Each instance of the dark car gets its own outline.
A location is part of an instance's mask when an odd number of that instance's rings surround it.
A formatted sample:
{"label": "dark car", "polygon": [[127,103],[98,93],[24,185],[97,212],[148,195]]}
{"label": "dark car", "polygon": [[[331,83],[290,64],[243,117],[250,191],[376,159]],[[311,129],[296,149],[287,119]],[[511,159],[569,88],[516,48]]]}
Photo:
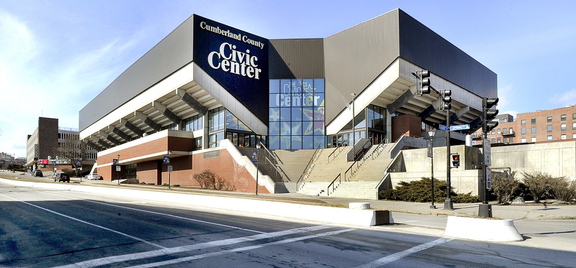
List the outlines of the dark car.
{"label": "dark car", "polygon": [[57,173],[56,175],[55,173],[54,181],[57,182],[66,182],[70,183],[70,176],[68,174],[64,173]]}
{"label": "dark car", "polygon": [[38,170],[33,170],[31,173],[32,176],[35,177],[43,177],[43,175],[42,171],[37,169]]}

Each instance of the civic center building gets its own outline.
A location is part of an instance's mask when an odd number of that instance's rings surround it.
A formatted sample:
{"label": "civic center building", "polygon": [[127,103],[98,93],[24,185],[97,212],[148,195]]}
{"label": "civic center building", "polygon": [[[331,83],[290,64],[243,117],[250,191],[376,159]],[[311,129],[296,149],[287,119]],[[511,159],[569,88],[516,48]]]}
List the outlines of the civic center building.
{"label": "civic center building", "polygon": [[[382,148],[395,143],[403,136],[420,138],[424,129],[436,128],[446,123],[446,112],[439,109],[441,101],[438,93],[417,95],[418,78],[413,74],[423,69],[430,70],[433,88],[452,90],[451,124],[470,124],[473,131],[479,128],[482,114],[482,97],[497,97],[497,77],[495,73],[400,9],[396,9],[370,20],[327,37],[304,39],[269,39],[194,14],[127,69],[79,112],[80,138],[99,151],[96,166],[98,172],[107,180],[136,178],[140,183],[199,187],[194,175],[206,170],[212,171],[234,191],[274,193],[302,190],[311,166],[333,166],[323,173],[346,173],[340,170],[373,153],[376,147]],[[454,135],[453,144],[463,144],[465,133]],[[379,181],[385,172],[385,166],[376,170]],[[259,160],[259,170],[256,170],[255,160]],[[323,187],[333,179],[327,178]],[[261,143],[263,148],[255,149]]]}

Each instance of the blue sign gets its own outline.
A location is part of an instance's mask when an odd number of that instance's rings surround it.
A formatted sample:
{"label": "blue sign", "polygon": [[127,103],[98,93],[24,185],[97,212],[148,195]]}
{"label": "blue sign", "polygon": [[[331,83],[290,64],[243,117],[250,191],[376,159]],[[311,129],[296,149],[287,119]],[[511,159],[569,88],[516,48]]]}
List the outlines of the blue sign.
{"label": "blue sign", "polygon": [[449,130],[449,128],[445,125],[440,124],[439,127],[440,130]]}
{"label": "blue sign", "polygon": [[450,126],[450,131],[453,131],[466,130],[470,129],[470,125],[466,124],[464,125],[460,125]]}
{"label": "blue sign", "polygon": [[169,165],[170,163],[170,157],[168,156],[164,156],[163,160],[163,164],[165,165]]}
{"label": "blue sign", "polygon": [[253,149],[251,158],[253,162],[258,162],[258,156],[259,152],[258,150],[254,150]]}

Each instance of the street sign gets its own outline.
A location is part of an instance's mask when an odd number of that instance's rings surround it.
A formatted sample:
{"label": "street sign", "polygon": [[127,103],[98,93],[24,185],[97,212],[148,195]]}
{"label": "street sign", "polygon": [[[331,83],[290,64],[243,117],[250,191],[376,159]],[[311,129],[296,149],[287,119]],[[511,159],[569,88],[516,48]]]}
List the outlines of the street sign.
{"label": "street sign", "polygon": [[486,185],[486,189],[490,190],[491,188],[491,170],[488,168],[486,168],[486,181],[487,179]]}
{"label": "street sign", "polygon": [[116,166],[116,171],[119,172],[121,171],[121,166],[119,165]]}
{"label": "street sign", "polygon": [[167,167],[167,171],[170,172],[174,171],[173,170],[173,166],[172,165],[168,165]]}
{"label": "street sign", "polygon": [[466,124],[462,125],[458,125],[450,126],[450,131],[453,131],[466,130],[470,129],[470,125]]}
{"label": "street sign", "polygon": [[251,158],[253,162],[258,162],[258,154],[259,154],[258,150],[252,150],[252,154]]}
{"label": "street sign", "polygon": [[170,157],[168,156],[164,156],[163,160],[163,164],[165,165],[169,165],[170,163]]}
{"label": "street sign", "polygon": [[448,126],[440,124],[439,127],[440,130],[449,130]]}
{"label": "street sign", "polygon": [[484,139],[483,142],[483,146],[484,162],[486,166],[491,166],[491,149],[490,140],[488,139]]}

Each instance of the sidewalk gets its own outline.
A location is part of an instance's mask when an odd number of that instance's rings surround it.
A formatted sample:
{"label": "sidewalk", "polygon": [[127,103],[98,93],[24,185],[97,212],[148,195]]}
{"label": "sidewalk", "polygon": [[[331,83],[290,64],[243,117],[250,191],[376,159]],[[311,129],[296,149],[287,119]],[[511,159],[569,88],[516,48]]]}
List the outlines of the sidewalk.
{"label": "sidewalk", "polygon": [[[453,203],[454,210],[443,210],[443,203],[436,203],[436,209],[430,209],[431,203],[419,203],[395,201],[375,200],[366,200],[347,198],[340,198],[308,196],[295,193],[279,194],[262,194],[256,195],[252,193],[234,192],[178,187],[156,186],[150,185],[128,184],[122,184],[118,185],[117,181],[88,180],[84,178],[72,178],[70,183],[82,185],[88,185],[104,187],[116,187],[136,189],[151,191],[168,191],[172,192],[229,197],[304,204],[312,205],[338,207],[348,207],[351,202],[365,202],[370,203],[371,208],[376,209],[415,214],[426,215],[458,216],[475,217],[478,215],[479,207],[479,203]],[[568,205],[538,204],[528,203],[525,205],[499,205],[492,202],[492,216],[495,218],[517,220],[549,220],[576,219],[576,205]],[[41,178],[32,176],[28,174],[16,173],[5,171],[0,171],[0,177],[9,179],[13,179],[51,183],[55,183],[50,175]]]}

